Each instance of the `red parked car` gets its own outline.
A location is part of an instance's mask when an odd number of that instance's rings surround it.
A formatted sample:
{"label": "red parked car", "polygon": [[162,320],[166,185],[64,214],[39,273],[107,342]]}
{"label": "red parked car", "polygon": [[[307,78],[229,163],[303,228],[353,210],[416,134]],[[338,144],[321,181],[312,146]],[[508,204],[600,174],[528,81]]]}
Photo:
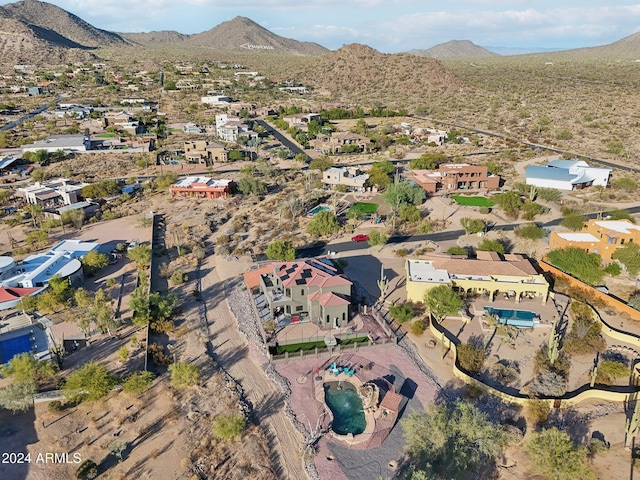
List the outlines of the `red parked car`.
{"label": "red parked car", "polygon": [[367,235],[363,234],[359,234],[353,237],[352,236],[352,241],[358,242],[369,241],[370,239],[371,238]]}

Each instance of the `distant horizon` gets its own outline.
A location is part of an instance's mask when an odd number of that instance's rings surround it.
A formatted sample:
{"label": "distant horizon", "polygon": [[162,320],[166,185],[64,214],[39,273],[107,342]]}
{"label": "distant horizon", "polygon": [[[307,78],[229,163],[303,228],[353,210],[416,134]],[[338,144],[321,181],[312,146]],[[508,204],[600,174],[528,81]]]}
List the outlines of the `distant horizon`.
{"label": "distant horizon", "polygon": [[[604,3],[600,0],[566,0],[559,2],[542,0],[533,7],[521,0],[453,0],[445,6],[435,2],[411,0],[318,0],[312,3],[302,3],[297,0],[271,0],[267,2],[239,0],[231,6],[222,0],[186,0],[180,3],[170,0],[144,0],[125,4],[118,0],[52,0],[48,2],[79,17],[97,28],[119,33],[142,33],[167,30],[189,35],[206,31],[238,16],[247,17],[275,34],[292,39],[317,43],[331,50],[336,50],[347,44],[360,43],[368,45],[383,53],[394,53],[426,49],[456,39],[468,40],[489,50],[535,52],[566,50],[609,44],[640,31],[640,5],[630,0],[614,0]],[[17,2],[0,0],[0,6]]]}

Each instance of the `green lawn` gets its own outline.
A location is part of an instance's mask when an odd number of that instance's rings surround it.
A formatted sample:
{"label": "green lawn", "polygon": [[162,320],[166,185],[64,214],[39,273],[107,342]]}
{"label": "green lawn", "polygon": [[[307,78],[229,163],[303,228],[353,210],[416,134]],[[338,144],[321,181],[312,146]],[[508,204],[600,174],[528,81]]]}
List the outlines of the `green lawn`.
{"label": "green lawn", "polygon": [[358,202],[350,207],[349,212],[354,211],[359,211],[365,214],[374,214],[379,209],[379,204],[362,202]]}
{"label": "green lawn", "polygon": [[324,341],[319,341],[315,342],[298,343],[286,345],[279,345],[274,348],[270,348],[270,352],[275,355],[281,355],[286,352],[293,353],[301,351],[313,350],[316,346],[319,348],[326,348],[326,345]]}
{"label": "green lawn", "polygon": [[112,133],[104,133],[96,135],[95,134],[95,138],[99,138],[101,139],[108,138],[112,138],[116,137],[116,134]]}
{"label": "green lawn", "polygon": [[489,207],[491,207],[495,204],[493,202],[485,197],[479,196],[468,196],[453,195],[449,196],[457,203],[464,206]]}
{"label": "green lawn", "polygon": [[346,340],[339,339],[339,343],[343,345],[347,345],[357,343],[365,343],[369,341],[368,336],[361,336],[363,337],[358,337],[350,339],[344,339]]}

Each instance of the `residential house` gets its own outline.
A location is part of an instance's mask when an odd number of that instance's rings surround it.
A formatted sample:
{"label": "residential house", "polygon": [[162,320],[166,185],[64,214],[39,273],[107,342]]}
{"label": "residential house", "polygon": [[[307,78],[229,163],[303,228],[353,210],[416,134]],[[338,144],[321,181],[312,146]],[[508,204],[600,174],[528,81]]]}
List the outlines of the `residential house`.
{"label": "residential house", "polygon": [[485,189],[492,190],[499,188],[500,181],[500,177],[489,173],[486,166],[463,163],[459,164],[440,164],[437,170],[410,170],[411,179],[427,193],[432,194],[442,190],[450,193],[458,191],[479,190]]}
{"label": "residential house", "polygon": [[227,152],[228,153],[224,146],[220,144],[203,140],[198,141],[189,141],[184,143],[185,159],[191,163],[203,163],[208,165],[214,163],[228,162]]}
{"label": "residential house", "polygon": [[243,121],[240,117],[227,115],[228,114],[216,114],[216,134],[219,139],[228,142],[236,142],[239,136],[253,137],[258,135],[251,130],[248,124]]}
{"label": "residential house", "polygon": [[344,146],[352,145],[356,145],[361,153],[362,152],[366,151],[370,148],[372,141],[370,138],[358,134],[347,132],[337,132],[330,135],[322,134],[318,134],[317,137],[309,142],[312,147],[317,151],[325,154],[341,152]]}
{"label": "residential house", "polygon": [[25,187],[17,188],[16,195],[23,196],[26,202],[30,204],[39,205],[45,208],[50,208],[65,205],[70,205],[79,202],[82,198],[82,189],[89,184],[85,183],[71,181],[67,179],[57,179],[43,182],[37,182],[33,185]]}
{"label": "residential house", "polygon": [[314,121],[320,124],[322,123],[322,119],[320,113],[296,113],[298,114],[287,115],[282,118],[288,124],[289,128],[295,127],[305,131],[307,130],[309,122]]}
{"label": "residential house", "polygon": [[231,195],[233,184],[233,180],[221,179],[214,179],[207,177],[186,177],[170,187],[172,197],[178,196],[185,198],[204,198],[209,199],[226,198]]}
{"label": "residential house", "polygon": [[29,152],[35,152],[40,150],[44,150],[50,153],[61,151],[64,152],[85,152],[91,150],[91,145],[89,136],[81,135],[52,135],[43,140],[38,140],[31,144],[24,144],[21,148],[22,153]]}
{"label": "residential house", "polygon": [[350,191],[356,191],[361,192],[365,191],[366,186],[369,174],[364,173],[355,167],[332,167],[322,173],[322,183],[333,188],[340,186],[345,186]]}
{"label": "residential house", "polygon": [[350,318],[350,311],[352,283],[345,277],[339,274],[329,259],[309,259],[304,261],[276,262],[256,271],[245,274],[245,282],[248,288],[255,292],[262,292],[266,301],[269,318],[277,321],[289,319],[293,322],[311,321],[326,329],[345,326]]}
{"label": "residential house", "polygon": [[62,219],[64,214],[72,211],[79,210],[83,211],[83,218],[86,219],[91,217],[99,210],[100,206],[98,203],[83,201],[68,205],[60,206],[44,210],[44,216],[47,218],[52,218],[58,220]]}
{"label": "residential house", "polygon": [[183,125],[182,129],[184,133],[193,134],[199,134],[203,132],[203,128],[201,127],[195,123],[188,123],[184,125]]}
{"label": "residential house", "polygon": [[226,105],[230,104],[231,100],[230,96],[222,95],[207,95],[201,97],[201,103],[219,106]]}
{"label": "residential house", "polygon": [[609,187],[611,182],[612,170],[608,168],[592,167],[585,162],[580,160],[554,160],[543,166],[538,166],[534,165],[527,167],[525,175],[527,185],[533,185],[538,187],[551,188],[562,190],[567,190],[582,189],[591,186]]}
{"label": "residential house", "polygon": [[93,110],[93,107],[85,105],[80,105],[73,104],[69,105],[60,105],[51,113],[58,118],[71,117],[83,119],[90,115]]}
{"label": "residential house", "polygon": [[406,288],[408,301],[422,302],[427,291],[439,285],[449,285],[455,290],[465,295],[484,295],[488,301],[493,301],[499,293],[512,297],[518,302],[524,298],[539,298],[542,303],[546,303],[549,290],[549,284],[543,275],[536,270],[530,260],[523,255],[515,254],[501,256],[495,252],[477,251],[477,258],[471,258],[441,254],[430,254],[419,259],[407,259],[406,264]]}
{"label": "residential house", "polygon": [[579,248],[589,253],[594,253],[599,254],[605,261],[611,261],[613,253],[619,248],[632,243],[640,244],[640,227],[627,220],[600,220],[594,219],[586,222],[581,232],[560,232],[552,231],[550,235],[549,246],[552,249],[558,249],[572,247]]}

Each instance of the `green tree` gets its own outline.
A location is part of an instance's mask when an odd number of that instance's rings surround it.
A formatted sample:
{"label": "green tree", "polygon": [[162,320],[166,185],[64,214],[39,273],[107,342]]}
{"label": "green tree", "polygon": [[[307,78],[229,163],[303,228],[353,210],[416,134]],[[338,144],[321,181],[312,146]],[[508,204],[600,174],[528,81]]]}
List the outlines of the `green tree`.
{"label": "green tree", "polygon": [[640,246],[635,243],[630,243],[620,248],[616,249],[612,256],[613,259],[618,261],[623,264],[630,275],[635,276],[640,272]]}
{"label": "green tree", "polygon": [[439,165],[448,161],[450,159],[445,154],[439,153],[424,153],[420,158],[414,159],[409,162],[409,167],[412,169],[424,169],[429,170],[438,168]]}
{"label": "green tree", "polygon": [[31,177],[34,181],[38,182],[42,182],[48,179],[49,178],[49,174],[44,169],[40,168],[36,169],[31,172]]}
{"label": "green tree", "polygon": [[601,258],[598,254],[592,253],[588,253],[579,248],[572,247],[553,250],[547,254],[547,260],[553,265],[559,269],[591,285],[598,285],[605,273],[601,267]]}
{"label": "green tree", "polygon": [[612,185],[614,188],[622,190],[628,193],[632,193],[636,192],[638,188],[638,184],[633,178],[626,176],[619,178],[612,181]]}
{"label": "green tree", "polygon": [[81,229],[85,219],[85,213],[83,209],[74,209],[72,210],[63,212],[61,216],[61,222],[65,225],[73,225],[76,229]]}
{"label": "green tree", "polygon": [[517,236],[527,239],[534,240],[540,239],[546,237],[546,231],[534,223],[527,223],[515,229],[515,232]]}
{"label": "green tree", "polygon": [[131,374],[127,377],[123,383],[123,390],[127,393],[139,395],[146,391],[153,381],[154,377],[153,373],[146,371],[136,371]]}
{"label": "green tree", "polygon": [[389,312],[390,316],[399,323],[404,323],[412,319],[416,315],[413,309],[410,304],[404,303],[400,303],[390,307]]}
{"label": "green tree", "polygon": [[56,371],[54,364],[48,361],[39,360],[29,353],[22,353],[14,356],[8,363],[0,366],[0,375],[11,378],[15,383],[36,382],[36,385],[53,377]]}
{"label": "green tree", "polygon": [[321,236],[327,236],[342,230],[335,214],[330,211],[319,211],[312,219],[307,228],[307,232],[312,235]]}
{"label": "green tree", "polygon": [[482,369],[485,359],[485,349],[481,342],[475,341],[470,341],[470,342],[458,345],[457,348],[457,357],[461,367],[468,372],[472,374],[477,373]]}
{"label": "green tree", "polygon": [[246,424],[246,420],[244,416],[240,414],[224,414],[216,416],[213,422],[213,435],[217,438],[224,441],[229,441],[238,437],[242,432]]}
{"label": "green tree", "polygon": [[171,374],[171,385],[177,388],[187,388],[196,384],[200,378],[201,369],[196,365],[185,362],[178,362],[170,365],[169,370]]}
{"label": "green tree", "polygon": [[428,290],[424,296],[424,302],[430,312],[438,321],[442,321],[447,315],[452,315],[458,312],[464,304],[462,298],[448,285],[439,285]]}
{"label": "green tree", "polygon": [[518,218],[520,212],[523,206],[523,203],[518,193],[513,191],[502,193],[491,196],[491,200],[503,210],[507,216],[514,218]]}
{"label": "green tree", "polygon": [[458,401],[454,405],[440,404],[432,404],[424,411],[412,412],[402,423],[406,441],[406,449],[416,463],[428,474],[450,479],[465,479],[469,472],[479,472],[501,454],[505,443],[505,436],[502,430],[490,422],[484,413],[468,402]]}
{"label": "green tree", "polygon": [[281,261],[291,261],[295,259],[296,254],[296,250],[291,241],[285,240],[275,240],[269,244],[266,251],[267,258]]}
{"label": "green tree", "polygon": [[382,231],[378,230],[372,230],[369,234],[369,240],[368,242],[370,246],[380,246],[380,251],[386,243],[388,238],[386,233]]}
{"label": "green tree", "polygon": [[468,256],[468,250],[463,247],[455,245],[447,249],[447,253],[453,255],[463,255]]}
{"label": "green tree", "polygon": [[496,239],[491,239],[485,238],[475,247],[476,251],[489,251],[496,252],[501,254],[505,254],[505,248],[504,244],[500,241]]}
{"label": "green tree", "polygon": [[483,220],[476,218],[466,217],[460,218],[460,224],[465,231],[466,234],[472,234],[482,232],[484,232],[486,228],[486,224]]}
{"label": "green tree", "polygon": [[127,255],[128,259],[137,263],[140,268],[144,268],[149,266],[151,261],[152,252],[150,247],[146,245],[135,245],[128,251]]}
{"label": "green tree", "polygon": [[402,205],[399,210],[399,216],[401,220],[410,223],[415,223],[419,222],[422,218],[422,212],[414,205],[409,204],[407,205]]}
{"label": "green tree", "polygon": [[111,331],[116,329],[118,323],[115,318],[115,312],[113,306],[113,298],[109,295],[106,294],[104,290],[100,288],[96,292],[94,297],[92,309],[91,310],[93,319],[95,322],[98,329],[102,332],[111,335]]}
{"label": "green tree", "polygon": [[68,376],[63,387],[63,391],[66,397],[72,401],[94,401],[107,395],[117,383],[117,378],[106,370],[105,366],[91,361],[75,371]]}
{"label": "green tree", "polygon": [[548,480],[559,480],[572,479],[591,480],[596,478],[594,474],[588,465],[587,449],[582,445],[575,447],[568,434],[554,427],[543,430],[539,433],[534,433],[525,448],[537,470],[541,472]]}
{"label": "green tree", "polygon": [[239,180],[237,184],[237,187],[240,192],[245,195],[254,195],[258,196],[265,195],[268,191],[267,185],[263,182],[258,179],[251,177],[245,176]]}
{"label": "green tree", "polygon": [[634,224],[636,223],[635,219],[631,213],[627,210],[619,209],[614,210],[610,211],[608,216],[608,220],[627,220]]}
{"label": "green tree", "polygon": [[119,191],[119,186],[115,180],[105,180],[85,186],[82,190],[82,196],[85,198],[102,198],[114,195]]}
{"label": "green tree", "polygon": [[377,161],[373,162],[372,166],[368,173],[370,176],[368,180],[370,184],[376,185],[380,188],[384,188],[391,183],[390,175],[394,172],[395,166],[388,160],[381,161]]}
{"label": "green tree", "polygon": [[576,213],[572,213],[567,215],[566,215],[564,219],[562,220],[561,225],[569,229],[574,231],[578,231],[582,229],[585,222],[585,218],[581,215]]}
{"label": "green tree", "polygon": [[399,209],[400,206],[405,205],[418,205],[422,203],[424,199],[424,190],[408,182],[401,181],[401,182],[394,183],[388,186],[385,192],[382,196],[385,202],[393,208]]}
{"label": "green tree", "polygon": [[33,407],[33,400],[37,390],[37,385],[35,381],[31,380],[23,382],[16,382],[4,388],[0,389],[0,405],[2,408],[9,409],[15,412],[28,410]]}
{"label": "green tree", "polygon": [[149,297],[144,287],[138,287],[130,297],[129,306],[133,313],[133,320],[134,325],[141,326],[147,325],[151,319],[151,315]]}
{"label": "green tree", "polygon": [[175,172],[168,172],[158,175],[156,178],[156,184],[159,189],[165,189],[176,183],[178,176]]}
{"label": "green tree", "polygon": [[94,250],[89,252],[83,257],[81,261],[84,268],[85,272],[91,274],[100,269],[105,267],[109,264],[109,260],[107,256],[97,251]]}

